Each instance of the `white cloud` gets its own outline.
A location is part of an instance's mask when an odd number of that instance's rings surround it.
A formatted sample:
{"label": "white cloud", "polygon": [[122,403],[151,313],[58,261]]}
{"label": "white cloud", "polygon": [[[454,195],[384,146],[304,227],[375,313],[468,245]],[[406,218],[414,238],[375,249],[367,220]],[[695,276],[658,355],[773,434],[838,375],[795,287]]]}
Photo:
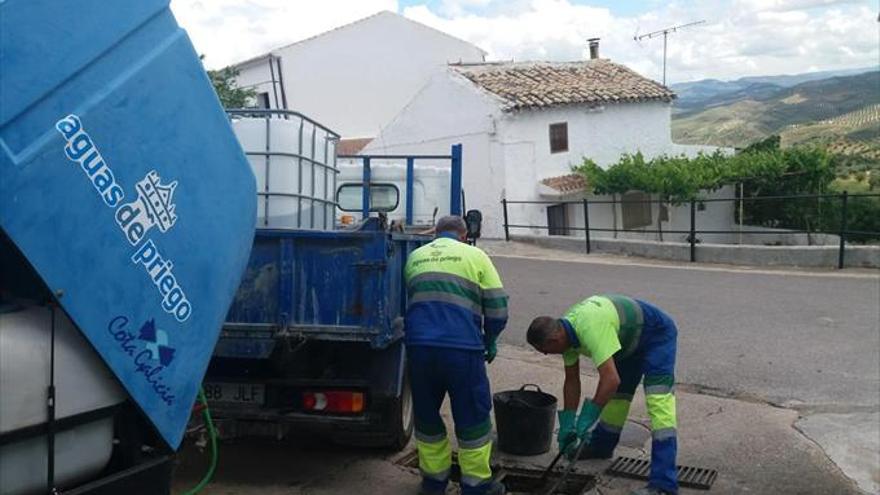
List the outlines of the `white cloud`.
{"label": "white cloud", "polygon": [[278,0],[172,0],[171,8],[180,25],[187,31],[198,53],[206,55],[205,63],[208,68],[219,68],[267,52],[272,49],[309,37],[384,10],[398,11],[397,0],[322,0],[313,2]]}
{"label": "white cloud", "polygon": [[[876,65],[880,57],[876,6],[870,0],[679,0],[668,2],[645,2],[647,12],[628,17],[614,15],[609,9],[574,3],[570,0],[441,0],[435,8],[419,5],[403,8],[403,15],[471,42],[488,51],[491,59],[525,59],[572,60],[587,57],[586,38],[601,37],[600,55],[625,64],[647,76],[660,79],[662,75],[662,37],[634,42],[633,35],[704,18],[707,23],[668,35],[668,82],[676,82],[710,77],[726,79],[750,75],[789,73]],[[199,53],[206,53],[208,67],[217,68],[316,34],[383,10],[399,11],[397,0],[323,0],[315,2],[274,0],[172,0],[172,8],[182,26],[187,29]]]}
{"label": "white cloud", "polygon": [[634,42],[633,35],[705,18],[707,23],[670,34],[668,38],[668,82],[675,82],[710,77],[727,79],[750,75],[806,72],[813,68],[834,69],[876,65],[879,57],[876,15],[867,1],[812,0],[718,0],[695,2],[672,2],[635,17],[616,16],[606,9],[573,4],[570,0],[533,0],[519,3],[517,10],[498,15],[465,15],[449,17],[420,6],[404,8],[404,15],[472,42],[487,50],[491,59],[542,59],[571,60],[586,56],[586,38],[601,36],[600,55],[626,64],[648,76],[658,79],[662,77],[662,37]]}

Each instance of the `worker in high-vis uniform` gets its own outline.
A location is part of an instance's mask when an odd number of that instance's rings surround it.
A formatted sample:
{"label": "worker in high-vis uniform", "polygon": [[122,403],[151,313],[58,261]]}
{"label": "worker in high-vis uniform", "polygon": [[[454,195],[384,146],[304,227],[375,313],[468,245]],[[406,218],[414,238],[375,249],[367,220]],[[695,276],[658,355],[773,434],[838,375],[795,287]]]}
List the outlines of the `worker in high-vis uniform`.
{"label": "worker in high-vis uniform", "polygon": [[435,239],[410,254],[405,270],[408,295],[405,335],[415,419],[415,433],[422,479],[421,494],[444,494],[449,480],[452,451],[439,410],[449,393],[458,446],[458,460],[461,471],[462,494],[505,494],[504,485],[493,480],[490,465],[492,436],[490,387],[485,363],[493,360],[497,353],[496,341],[507,322],[507,297],[498,274],[489,257],[481,250],[465,243],[466,225],[461,217],[447,216],[437,222]]}
{"label": "worker in high-vis uniform", "polygon": [[[618,442],[629,411],[634,392],[643,378],[647,409],[651,424],[652,435],[651,466],[648,486],[633,493],[643,495],[674,494],[678,492],[676,465],[677,444],[674,381],[677,329],[672,319],[658,308],[646,302],[625,296],[608,294],[593,296],[573,306],[559,319],[543,316],[534,319],[527,332],[527,340],[537,350],[546,354],[562,354],[565,367],[564,407],[558,414],[560,426],[557,438],[560,450],[572,456],[583,442],[580,458],[610,458]],[[581,355],[590,358],[599,371],[599,382],[593,398],[585,400],[577,414],[581,391],[579,361]]]}

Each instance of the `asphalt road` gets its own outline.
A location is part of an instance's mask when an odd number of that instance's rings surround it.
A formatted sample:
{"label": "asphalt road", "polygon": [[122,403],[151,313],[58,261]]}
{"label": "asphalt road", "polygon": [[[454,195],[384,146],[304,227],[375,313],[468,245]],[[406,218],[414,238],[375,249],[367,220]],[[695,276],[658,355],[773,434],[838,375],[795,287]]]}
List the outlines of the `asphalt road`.
{"label": "asphalt road", "polygon": [[498,256],[494,258],[510,296],[511,320],[500,341],[525,347],[525,331],[534,315],[561,315],[568,306],[594,293],[613,292],[628,294],[657,304],[675,319],[679,328],[677,382],[708,388],[709,392],[771,402],[811,412],[877,411],[880,406],[880,277],[827,276],[796,273],[767,274],[733,270],[727,271],[556,261]]}

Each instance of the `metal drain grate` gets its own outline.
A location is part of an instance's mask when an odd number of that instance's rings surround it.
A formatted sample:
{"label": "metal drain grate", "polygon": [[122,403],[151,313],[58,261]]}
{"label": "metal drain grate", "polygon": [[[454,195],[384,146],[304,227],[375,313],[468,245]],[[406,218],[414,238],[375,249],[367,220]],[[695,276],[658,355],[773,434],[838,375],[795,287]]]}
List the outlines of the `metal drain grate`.
{"label": "metal drain grate", "polygon": [[[550,474],[543,484],[538,484],[545,469],[541,468],[502,465],[494,462],[491,467],[497,479],[506,485],[510,494],[543,494],[561,473],[557,470]],[[596,477],[590,474],[571,472],[561,488],[560,486],[553,495],[581,495],[596,485]],[[415,450],[396,459],[395,463],[405,467],[417,469],[419,464],[418,454]],[[460,471],[457,461],[457,457],[454,452],[450,479],[454,482],[460,481]]]}
{"label": "metal drain grate", "polygon": [[[686,466],[677,466],[677,475],[679,486],[705,490],[709,490],[717,477],[717,471],[713,469],[701,468]],[[626,457],[618,457],[606,471],[607,474],[637,479],[647,480],[650,472],[650,460],[638,459]]]}

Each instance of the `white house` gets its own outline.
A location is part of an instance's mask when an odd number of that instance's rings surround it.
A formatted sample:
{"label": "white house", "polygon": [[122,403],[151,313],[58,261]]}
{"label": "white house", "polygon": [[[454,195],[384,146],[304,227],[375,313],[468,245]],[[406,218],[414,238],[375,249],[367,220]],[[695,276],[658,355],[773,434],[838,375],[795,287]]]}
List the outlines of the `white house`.
{"label": "white house", "polygon": [[[602,166],[616,162],[622,154],[640,151],[649,158],[661,154],[693,154],[716,148],[678,145],[671,141],[671,107],[674,94],[668,88],[625,67],[605,59],[595,58],[587,61],[560,63],[547,62],[455,63],[433,77],[365,149],[363,153],[445,153],[453,143],[463,143],[464,186],[467,209],[480,209],[483,213],[484,236],[497,238],[503,236],[501,200],[582,199],[586,185],[569,176],[572,167],[588,156]],[[513,205],[509,208],[510,224],[553,225],[556,234],[583,235],[565,228],[583,225],[582,206]],[[610,228],[617,223],[621,227],[634,214],[596,205],[590,209],[592,228]],[[654,204],[653,211],[638,211],[639,216],[657,221],[658,209]],[[547,233],[546,229],[535,229],[533,233]]]}
{"label": "white house", "polygon": [[356,152],[397,114],[433,74],[444,71],[450,62],[482,62],[486,53],[474,45],[391,12],[385,11],[318,35],[271,51],[265,54],[234,65],[240,71],[236,82],[241,86],[255,89],[258,93],[257,107],[296,110],[331,128],[344,138],[360,138],[340,144],[340,153]]}

